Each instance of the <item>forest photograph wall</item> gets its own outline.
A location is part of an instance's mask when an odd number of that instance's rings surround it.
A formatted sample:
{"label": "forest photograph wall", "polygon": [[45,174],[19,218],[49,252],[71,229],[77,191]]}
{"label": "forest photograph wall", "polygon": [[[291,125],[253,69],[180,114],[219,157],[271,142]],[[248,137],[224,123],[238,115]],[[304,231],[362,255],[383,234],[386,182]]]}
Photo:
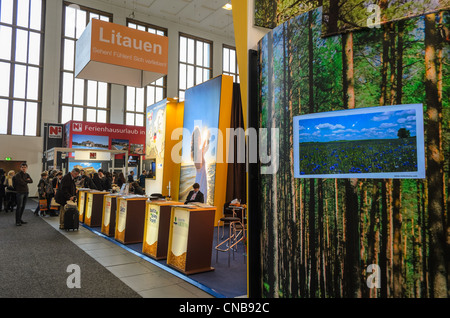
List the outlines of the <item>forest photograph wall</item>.
{"label": "forest photograph wall", "polygon": [[[261,175],[259,185],[259,210],[262,220],[259,240],[261,244],[262,297],[292,297],[313,298],[317,297],[382,298],[450,298],[450,108],[449,99],[450,53],[448,36],[444,31],[450,27],[450,11],[443,11],[383,24],[380,28],[367,29],[326,37],[322,33],[322,7],[296,16],[275,28],[259,42],[259,128],[278,128],[279,132],[279,171],[272,175]],[[396,105],[423,104],[426,179],[314,178],[294,178],[293,118],[300,115],[365,107]],[[271,141],[270,129],[267,137],[268,149]]]}

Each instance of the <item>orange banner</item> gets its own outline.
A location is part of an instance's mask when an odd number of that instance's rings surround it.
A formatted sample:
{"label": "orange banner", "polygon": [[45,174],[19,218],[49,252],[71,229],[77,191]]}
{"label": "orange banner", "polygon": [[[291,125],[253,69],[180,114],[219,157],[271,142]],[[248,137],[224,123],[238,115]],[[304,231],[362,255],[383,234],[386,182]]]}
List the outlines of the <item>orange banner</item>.
{"label": "orange banner", "polygon": [[168,70],[168,37],[153,34],[143,31],[132,29],[128,27],[95,19],[92,19],[91,44],[91,60],[111,64],[152,72],[157,73],[167,74]]}

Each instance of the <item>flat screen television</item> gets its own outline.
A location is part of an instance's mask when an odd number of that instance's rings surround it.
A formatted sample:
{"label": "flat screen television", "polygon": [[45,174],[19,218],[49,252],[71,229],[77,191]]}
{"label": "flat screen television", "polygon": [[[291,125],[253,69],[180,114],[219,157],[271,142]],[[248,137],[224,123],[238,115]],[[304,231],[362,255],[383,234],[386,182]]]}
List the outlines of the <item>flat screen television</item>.
{"label": "flat screen television", "polygon": [[293,118],[294,146],[294,174],[296,178],[352,178],[401,179],[406,178],[421,179],[425,178],[425,159],[423,109],[423,104],[401,105],[370,107],[318,113],[297,116]]}

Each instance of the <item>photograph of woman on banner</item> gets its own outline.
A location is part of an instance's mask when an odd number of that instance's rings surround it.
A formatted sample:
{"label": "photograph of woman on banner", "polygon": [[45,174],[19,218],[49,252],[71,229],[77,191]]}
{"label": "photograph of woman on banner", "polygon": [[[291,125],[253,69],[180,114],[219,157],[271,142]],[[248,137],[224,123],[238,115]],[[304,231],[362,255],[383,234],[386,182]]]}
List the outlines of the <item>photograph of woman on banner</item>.
{"label": "photograph of woman on banner", "polygon": [[193,160],[196,172],[195,182],[199,184],[203,194],[207,199],[208,195],[208,185],[206,165],[205,154],[209,149],[211,134],[208,128],[204,127],[202,134],[200,128],[196,125],[192,134],[191,143],[191,159]]}

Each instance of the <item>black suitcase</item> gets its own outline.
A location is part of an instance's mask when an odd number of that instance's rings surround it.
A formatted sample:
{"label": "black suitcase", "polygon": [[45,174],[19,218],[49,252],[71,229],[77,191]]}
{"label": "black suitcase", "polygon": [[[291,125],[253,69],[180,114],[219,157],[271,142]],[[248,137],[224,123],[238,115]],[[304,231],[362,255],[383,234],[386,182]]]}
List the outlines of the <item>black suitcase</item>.
{"label": "black suitcase", "polygon": [[79,229],[79,212],[76,206],[74,205],[66,205],[64,209],[65,209],[64,216],[64,229],[67,230],[71,230]]}

